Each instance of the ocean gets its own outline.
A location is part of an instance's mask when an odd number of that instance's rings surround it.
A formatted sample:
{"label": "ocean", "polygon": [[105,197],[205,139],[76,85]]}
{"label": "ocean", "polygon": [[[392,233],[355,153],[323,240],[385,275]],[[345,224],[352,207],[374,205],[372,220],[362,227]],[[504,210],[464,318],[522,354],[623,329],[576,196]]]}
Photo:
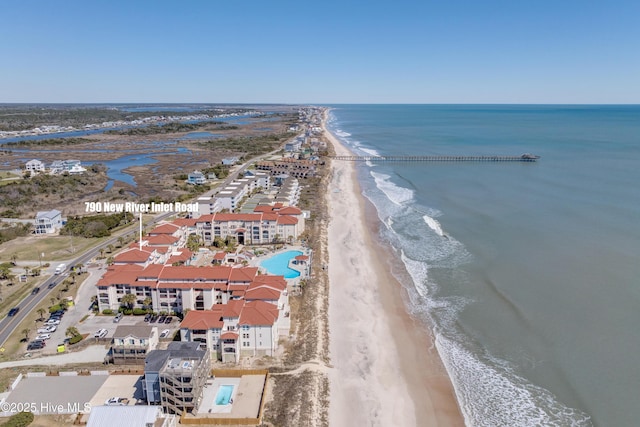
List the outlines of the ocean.
{"label": "ocean", "polygon": [[434,163],[359,163],[358,176],[364,195],[374,204],[381,223],[379,238],[390,247],[397,261],[394,274],[408,291],[407,310],[435,332],[436,345],[454,385],[456,396],[468,426],[638,426],[640,418],[638,394],[640,386],[640,106],[472,105],[331,105],[329,129],[357,155],[517,155],[531,153],[542,157],[535,163],[452,162]]}

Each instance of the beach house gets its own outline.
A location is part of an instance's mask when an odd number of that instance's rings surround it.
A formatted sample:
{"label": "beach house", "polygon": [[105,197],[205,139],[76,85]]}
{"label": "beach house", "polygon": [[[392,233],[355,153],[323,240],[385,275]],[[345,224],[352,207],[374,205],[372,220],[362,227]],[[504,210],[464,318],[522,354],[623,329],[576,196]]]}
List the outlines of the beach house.
{"label": "beach house", "polygon": [[42,161],[35,159],[34,159],[27,162],[26,162],[25,166],[25,170],[30,172],[32,175],[37,173],[44,172],[46,168],[45,169],[45,165]]}
{"label": "beach house", "polygon": [[113,335],[110,348],[112,363],[117,364],[143,364],[147,355],[150,351],[155,350],[158,344],[158,327],[147,325],[119,325],[116,329]]}
{"label": "beach house", "polygon": [[187,183],[189,184],[196,185],[200,185],[204,184],[208,181],[207,180],[203,173],[199,171],[195,171],[188,174]]}
{"label": "beach house", "polygon": [[37,212],[35,222],[35,231],[34,229],[35,234],[50,234],[55,233],[63,226],[63,222],[61,212],[54,209],[49,211],[41,211]]}

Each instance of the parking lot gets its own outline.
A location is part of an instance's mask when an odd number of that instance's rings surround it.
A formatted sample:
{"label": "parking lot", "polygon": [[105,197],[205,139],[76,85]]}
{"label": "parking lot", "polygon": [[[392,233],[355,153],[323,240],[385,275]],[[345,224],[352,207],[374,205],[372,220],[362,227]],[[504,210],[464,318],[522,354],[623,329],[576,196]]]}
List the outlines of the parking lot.
{"label": "parking lot", "polygon": [[95,406],[104,405],[107,400],[116,397],[128,399],[127,405],[134,405],[142,399],[142,383],[139,375],[113,375],[97,374],[99,375],[42,376],[22,378],[14,390],[10,392],[5,401],[9,404],[15,403],[28,404],[33,413],[48,413],[52,414],[84,412],[85,409]]}
{"label": "parking lot", "polygon": [[[144,316],[123,316],[119,322],[114,322],[114,316],[110,316],[90,314],[82,323],[73,324],[70,314],[75,308],[71,308],[68,313],[63,316],[55,332],[51,333],[51,338],[47,340],[45,348],[41,350],[29,350],[32,352],[41,352],[44,354],[49,354],[56,353],[56,346],[64,343],[67,338],[65,335],[67,328],[72,326],[77,328],[80,334],[89,334],[87,339],[93,339],[96,332],[101,329],[106,329],[108,334],[103,338],[110,339],[119,325],[148,325],[157,327],[161,338],[171,339],[174,335],[175,331],[179,328],[179,319],[173,315],[170,323],[144,322]],[[40,323],[39,328],[44,327]],[[164,331],[166,336],[162,336]],[[167,329],[170,332],[166,333]]]}
{"label": "parking lot", "polygon": [[[64,343],[67,338],[66,331],[69,327],[76,327],[81,334],[88,334],[88,339],[93,339],[95,332],[101,329],[107,329],[106,339],[111,338],[118,325],[132,325],[147,324],[144,320],[144,316],[125,315],[118,323],[114,323],[114,316],[102,315],[95,315],[90,309],[91,296],[95,296],[95,285],[104,272],[104,266],[88,268],[89,276],[80,287],[74,305],[70,306],[60,320],[60,324],[56,326],[56,331],[51,333],[50,338],[45,341],[45,348],[27,350],[35,356],[42,354],[52,354],[57,352],[57,346]],[[174,316],[170,323],[150,323],[158,328],[158,332],[161,336],[163,331],[170,330],[165,338],[172,338],[175,332],[179,327],[179,319]],[[37,329],[42,329],[44,322],[38,322]],[[35,339],[36,333],[31,337]],[[45,314],[45,320],[49,314]]]}

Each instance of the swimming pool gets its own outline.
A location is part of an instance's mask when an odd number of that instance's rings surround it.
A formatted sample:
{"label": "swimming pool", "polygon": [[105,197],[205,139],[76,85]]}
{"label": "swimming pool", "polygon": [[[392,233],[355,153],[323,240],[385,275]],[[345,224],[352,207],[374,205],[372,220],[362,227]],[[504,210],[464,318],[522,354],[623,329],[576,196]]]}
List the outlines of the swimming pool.
{"label": "swimming pool", "polygon": [[220,385],[215,401],[216,405],[226,405],[230,403],[230,402],[234,387],[234,385]]}
{"label": "swimming pool", "polygon": [[288,267],[290,260],[299,255],[304,254],[300,251],[292,250],[281,253],[261,262],[260,266],[266,269],[270,274],[283,276],[287,279],[295,278],[301,275],[299,272]]}

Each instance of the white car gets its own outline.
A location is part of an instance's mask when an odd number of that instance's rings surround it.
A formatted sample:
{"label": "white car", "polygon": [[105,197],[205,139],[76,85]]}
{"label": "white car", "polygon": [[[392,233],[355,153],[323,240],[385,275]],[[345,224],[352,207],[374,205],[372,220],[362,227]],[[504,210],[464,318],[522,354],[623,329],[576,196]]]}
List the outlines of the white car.
{"label": "white car", "polygon": [[124,406],[128,404],[128,399],[124,398],[117,397],[113,397],[105,401],[105,405],[108,406]]}
{"label": "white car", "polygon": [[44,334],[39,334],[36,338],[36,340],[46,340],[50,339],[51,335],[50,333],[42,333]]}
{"label": "white car", "polygon": [[105,337],[108,333],[108,331],[107,330],[103,328],[104,329],[100,329],[94,333],[94,337],[97,338],[101,338]]}
{"label": "white car", "polygon": [[166,329],[162,331],[160,335],[160,338],[164,338],[168,336],[170,332],[170,330],[168,329]]}
{"label": "white car", "polygon": [[48,326],[40,328],[37,331],[38,334],[45,334],[55,332],[56,330],[57,329],[55,325],[50,325],[52,326]]}
{"label": "white car", "polygon": [[60,324],[60,320],[59,320],[52,319],[48,320],[43,324],[49,326],[54,325],[58,325]]}

